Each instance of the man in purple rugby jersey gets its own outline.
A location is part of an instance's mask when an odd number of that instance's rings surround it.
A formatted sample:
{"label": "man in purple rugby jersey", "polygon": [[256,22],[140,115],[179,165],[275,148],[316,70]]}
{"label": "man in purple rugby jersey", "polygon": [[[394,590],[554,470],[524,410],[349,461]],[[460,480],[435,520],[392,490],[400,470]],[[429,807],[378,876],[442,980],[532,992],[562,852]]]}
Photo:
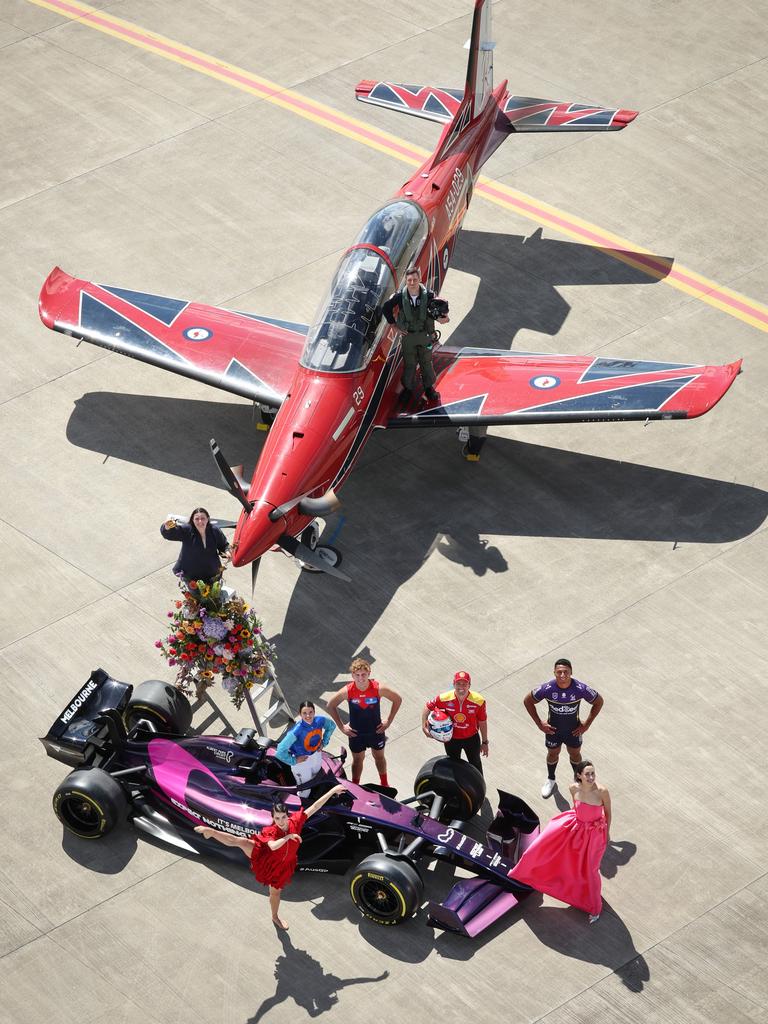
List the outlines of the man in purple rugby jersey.
{"label": "man in purple rugby jersey", "polygon": [[[581,760],[582,737],[602,709],[604,701],[597,691],[572,677],[572,664],[567,658],[559,658],[554,665],[555,678],[538,686],[526,695],[523,702],[527,711],[540,730],[545,733],[545,743],[547,750],[547,777],[541,789],[542,798],[550,797],[557,785],[555,775],[562,744],[566,745],[575,779],[575,769]],[[534,705],[546,698],[548,705],[548,718],[546,722],[542,721]],[[579,708],[582,699],[592,706],[588,718],[582,723],[579,718]]]}

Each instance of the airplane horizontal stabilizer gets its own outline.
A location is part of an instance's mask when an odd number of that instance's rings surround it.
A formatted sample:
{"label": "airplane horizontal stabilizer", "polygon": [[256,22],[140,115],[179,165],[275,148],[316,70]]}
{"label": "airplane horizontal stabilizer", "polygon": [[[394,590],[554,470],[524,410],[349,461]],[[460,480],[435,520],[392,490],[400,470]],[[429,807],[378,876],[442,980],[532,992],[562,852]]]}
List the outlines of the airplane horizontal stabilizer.
{"label": "airplane horizontal stabilizer", "polygon": [[622,129],[637,117],[637,111],[618,108],[606,108],[580,103],[519,96],[506,94],[499,107],[508,121],[508,131],[518,133],[524,132],[601,131],[613,131]]}
{"label": "airplane horizontal stabilizer", "polygon": [[451,121],[460,107],[464,94],[463,89],[399,84],[366,80],[358,83],[356,87],[356,97],[358,101],[387,108],[439,123],[446,124]]}

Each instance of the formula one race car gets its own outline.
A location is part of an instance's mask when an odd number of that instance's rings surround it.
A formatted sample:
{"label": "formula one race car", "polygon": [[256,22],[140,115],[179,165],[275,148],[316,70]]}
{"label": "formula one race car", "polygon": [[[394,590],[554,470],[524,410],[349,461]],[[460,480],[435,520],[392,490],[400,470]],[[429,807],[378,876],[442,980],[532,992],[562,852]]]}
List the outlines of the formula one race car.
{"label": "formula one race car", "polygon": [[[235,738],[188,735],[193,713],[185,696],[164,681],[147,681],[135,688],[97,668],[41,740],[48,754],[74,768],[54,793],[53,809],[67,830],[84,839],[99,839],[127,817],[140,829],[188,853],[243,857],[237,849],[208,843],[193,829],[201,823],[240,836],[249,836],[271,822],[271,807],[278,796],[294,811],[301,803],[290,768],[275,758],[275,743],[244,728]],[[485,797],[484,777],[470,765],[440,756],[428,762],[416,776],[413,796],[397,802],[394,790],[370,784],[361,786],[346,780],[342,757],[323,754],[323,770],[301,788],[307,803],[341,781],[346,791],[333,799],[304,826],[298,869],[342,873],[355,864],[350,885],[352,900],[365,917],[389,926],[410,919],[422,904],[424,887],[418,864],[435,858],[469,870],[474,877],[458,880],[442,903],[430,902],[427,917],[433,926],[473,937],[532,891],[509,877],[511,868],[539,831],[539,818],[521,799],[499,791],[500,807],[482,843],[464,832],[464,822],[478,811]]]}

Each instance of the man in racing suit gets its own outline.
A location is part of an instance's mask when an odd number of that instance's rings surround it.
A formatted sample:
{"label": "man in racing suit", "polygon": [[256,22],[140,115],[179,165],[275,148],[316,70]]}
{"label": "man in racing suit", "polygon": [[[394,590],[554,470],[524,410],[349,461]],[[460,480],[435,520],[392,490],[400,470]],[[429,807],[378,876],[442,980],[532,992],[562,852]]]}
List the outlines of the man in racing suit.
{"label": "man in racing suit", "polygon": [[[406,273],[406,287],[392,295],[383,305],[382,312],[387,322],[398,327],[401,332],[400,340],[403,357],[402,393],[401,397],[404,401],[410,398],[414,386],[417,362],[421,370],[425,397],[431,401],[439,401],[439,394],[434,388],[436,377],[432,362],[433,346],[436,342],[435,321],[429,314],[429,306],[435,297],[434,293],[426,289],[420,282],[420,272],[418,267],[409,267]],[[448,323],[448,315],[437,318],[440,323]]]}
{"label": "man in racing suit", "polygon": [[441,694],[426,703],[422,713],[422,731],[429,737],[428,717],[431,711],[438,709],[447,713],[453,722],[453,734],[451,739],[445,743],[445,752],[448,757],[459,761],[463,750],[468,761],[482,774],[483,772],[481,756],[488,757],[489,747],[487,728],[487,707],[485,699],[482,695],[470,689],[471,681],[470,673],[460,670],[454,675],[454,689]]}
{"label": "man in racing suit", "polygon": [[[556,787],[555,775],[562,744],[565,743],[576,779],[575,767],[582,761],[582,737],[602,709],[604,701],[597,691],[572,677],[572,664],[566,657],[556,660],[554,667],[555,678],[538,686],[526,695],[523,702],[527,711],[540,730],[545,733],[545,743],[547,750],[547,768],[548,776],[541,789],[542,798],[549,798]],[[543,699],[547,700],[549,710],[547,723],[541,720],[534,705]],[[584,700],[592,706],[588,718],[582,723],[579,719],[580,700]]]}

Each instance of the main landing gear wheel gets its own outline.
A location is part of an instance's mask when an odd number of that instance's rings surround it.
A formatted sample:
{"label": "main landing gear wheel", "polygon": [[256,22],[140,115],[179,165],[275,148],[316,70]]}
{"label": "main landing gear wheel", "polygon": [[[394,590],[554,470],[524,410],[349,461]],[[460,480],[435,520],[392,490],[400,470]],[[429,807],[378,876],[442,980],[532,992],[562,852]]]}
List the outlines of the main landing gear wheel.
{"label": "main landing gear wheel", "polygon": [[457,819],[464,821],[475,815],[481,809],[486,793],[484,776],[468,763],[443,756],[430,759],[417,774],[413,790],[416,796],[432,791],[443,797],[445,802],[440,813],[440,820],[446,821]]}
{"label": "main landing gear wheel", "polygon": [[366,858],[355,868],[350,887],[351,896],[354,903],[364,916],[380,925],[396,925],[411,918],[421,905],[424,889],[423,882],[416,868],[407,861],[395,859],[383,853],[377,853]]}
{"label": "main landing gear wheel", "polygon": [[192,708],[186,696],[168,683],[158,680],[150,680],[142,683],[134,689],[123,716],[126,728],[130,730],[141,719],[149,720],[159,732],[180,735],[185,735],[191,724],[193,715]]}
{"label": "main landing gear wheel", "polygon": [[54,793],[53,809],[60,821],[67,830],[84,839],[98,839],[110,832],[127,815],[128,801],[125,793],[119,782],[101,768],[76,769],[64,780]]}
{"label": "main landing gear wheel", "polygon": [[[340,565],[342,561],[342,554],[337,548],[327,545],[321,545],[317,544],[314,550],[330,567],[336,567]],[[322,572],[323,570],[303,562],[299,559],[300,564],[303,571],[315,573]]]}

